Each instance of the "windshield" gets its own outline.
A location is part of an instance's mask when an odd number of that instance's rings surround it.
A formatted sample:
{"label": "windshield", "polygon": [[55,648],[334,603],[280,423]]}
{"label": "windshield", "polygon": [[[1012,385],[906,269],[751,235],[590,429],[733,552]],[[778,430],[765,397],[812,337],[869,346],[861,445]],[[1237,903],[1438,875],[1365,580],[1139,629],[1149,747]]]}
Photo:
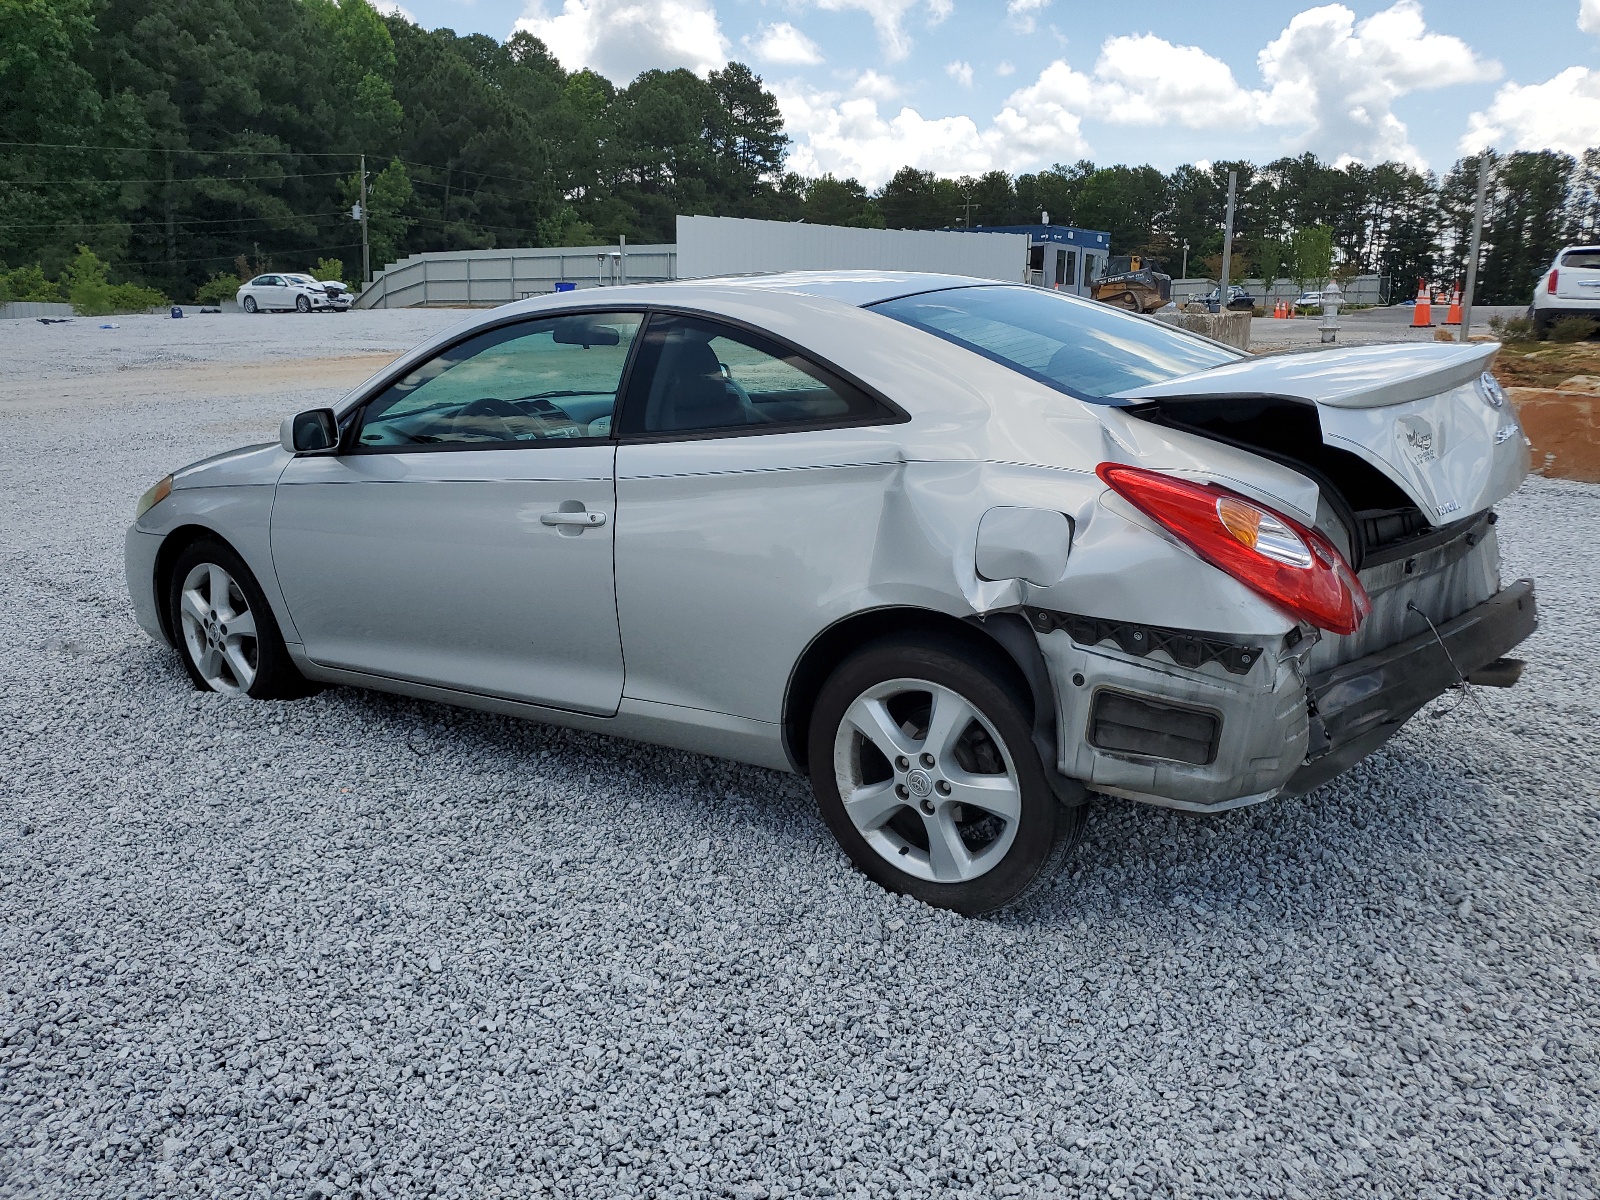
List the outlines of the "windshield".
{"label": "windshield", "polygon": [[1153,321],[1044,289],[1012,285],[962,287],[908,296],[872,305],[871,309],[955,343],[1083,400],[1102,401],[1122,391],[1209,369],[1242,357],[1233,351]]}

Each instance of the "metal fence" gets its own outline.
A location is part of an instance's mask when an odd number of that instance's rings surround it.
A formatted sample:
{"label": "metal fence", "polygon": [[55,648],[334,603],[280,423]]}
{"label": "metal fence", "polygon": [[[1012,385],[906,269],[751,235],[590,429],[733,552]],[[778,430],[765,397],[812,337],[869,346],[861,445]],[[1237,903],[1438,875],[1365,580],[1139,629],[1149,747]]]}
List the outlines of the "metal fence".
{"label": "metal fence", "polygon": [[[1348,305],[1388,305],[1391,301],[1390,277],[1372,274],[1355,276],[1340,285],[1344,303]],[[1232,281],[1268,306],[1280,299],[1293,303],[1303,291],[1293,280],[1285,278],[1276,279],[1269,289],[1261,278],[1246,278]],[[1207,278],[1189,278],[1173,280],[1172,299],[1179,303],[1197,300],[1218,287],[1218,280]]]}
{"label": "metal fence", "polygon": [[659,245],[537,248],[427,253],[408,257],[380,271],[355,300],[356,308],[385,308],[427,306],[492,306],[559,290],[557,284],[568,284],[575,290],[627,283],[656,282],[675,278],[676,246]]}

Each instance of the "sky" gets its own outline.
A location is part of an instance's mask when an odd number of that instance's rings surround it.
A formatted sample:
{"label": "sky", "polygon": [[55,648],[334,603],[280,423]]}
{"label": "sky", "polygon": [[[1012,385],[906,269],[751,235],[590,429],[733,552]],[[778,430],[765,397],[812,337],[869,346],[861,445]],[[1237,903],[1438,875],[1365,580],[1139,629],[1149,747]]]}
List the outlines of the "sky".
{"label": "sky", "polygon": [[703,76],[733,59],[749,64],[778,98],[792,142],[790,168],[811,176],[829,172],[877,187],[904,164],[950,176],[1000,169],[1014,174],[1087,158],[1101,165],[1148,163],[1162,169],[1237,157],[1259,162],[1308,150],[1331,162],[1396,160],[1442,173],[1463,154],[1488,146],[1504,151],[1552,148],[1574,153],[1600,144],[1600,0],[1355,0],[1318,6],[1257,0],[989,0],[399,0],[399,9],[419,24],[503,37],[520,28],[539,36],[568,70],[588,67],[623,85],[645,69],[685,67]]}

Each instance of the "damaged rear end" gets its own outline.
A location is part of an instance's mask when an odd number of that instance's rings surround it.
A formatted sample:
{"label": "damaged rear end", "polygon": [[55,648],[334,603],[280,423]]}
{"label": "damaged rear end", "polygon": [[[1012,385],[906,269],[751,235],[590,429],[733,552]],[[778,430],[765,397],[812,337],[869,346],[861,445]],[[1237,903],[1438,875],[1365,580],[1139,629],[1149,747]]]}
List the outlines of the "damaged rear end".
{"label": "damaged rear end", "polygon": [[[1374,751],[1427,702],[1464,680],[1509,687],[1522,665],[1506,657],[1537,625],[1532,580],[1502,586],[1493,505],[1517,487],[1528,471],[1528,447],[1510,404],[1487,370],[1497,347],[1428,345],[1357,348],[1241,361],[1122,394],[1104,419],[1114,445],[1138,444],[1141,453],[1102,468],[1101,477],[1157,530],[1269,602],[1285,619],[1276,629],[1238,633],[1239,606],[1214,606],[1213,632],[1083,616],[1043,606],[1029,612],[1037,631],[1068,636],[1041,639],[1054,670],[1079,686],[1063,690],[1060,769],[1104,791],[1180,808],[1214,811],[1314,788]],[[1217,447],[1216,470],[1199,471],[1177,459],[1208,443]],[[1285,487],[1284,479],[1310,483],[1310,491]]]}

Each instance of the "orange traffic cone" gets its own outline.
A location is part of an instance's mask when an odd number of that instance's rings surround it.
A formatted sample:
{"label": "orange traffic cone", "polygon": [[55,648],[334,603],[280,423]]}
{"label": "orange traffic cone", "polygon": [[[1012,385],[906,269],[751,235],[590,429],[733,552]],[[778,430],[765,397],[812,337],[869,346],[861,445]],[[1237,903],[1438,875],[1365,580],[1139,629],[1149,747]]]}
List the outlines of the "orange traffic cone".
{"label": "orange traffic cone", "polygon": [[1428,289],[1424,280],[1419,279],[1419,285],[1411,328],[1425,328],[1432,327],[1431,308]]}
{"label": "orange traffic cone", "polygon": [[1444,324],[1448,326],[1460,326],[1462,322],[1461,297],[1459,283],[1452,290],[1446,317]]}

